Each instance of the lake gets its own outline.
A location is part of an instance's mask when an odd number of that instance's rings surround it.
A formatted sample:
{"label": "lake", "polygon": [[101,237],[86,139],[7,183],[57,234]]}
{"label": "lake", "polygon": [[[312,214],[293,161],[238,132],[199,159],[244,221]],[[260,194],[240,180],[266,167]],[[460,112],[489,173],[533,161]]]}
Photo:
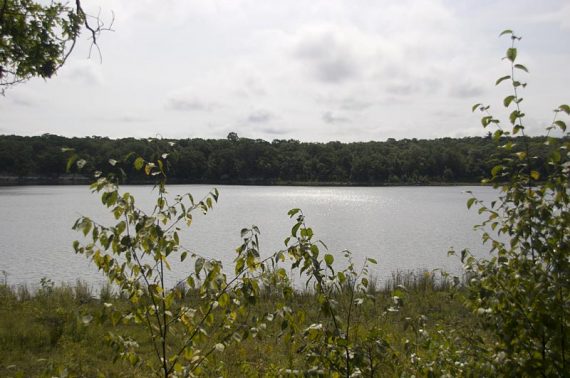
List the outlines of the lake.
{"label": "lake", "polygon": [[[307,224],[312,227],[317,238],[325,242],[338,263],[342,259],[340,251],[351,250],[356,262],[370,256],[379,262],[370,271],[381,279],[396,271],[441,268],[453,273],[460,273],[461,265],[457,257],[448,257],[447,252],[451,246],[457,251],[467,247],[476,255],[484,255],[488,249],[482,245],[479,232],[473,231],[473,226],[482,220],[475,209],[469,211],[465,205],[469,196],[465,191],[472,191],[480,200],[491,201],[497,194],[491,187],[471,186],[393,187],[295,187],[273,186],[216,186],[220,192],[219,202],[206,216],[196,213],[191,227],[181,235],[181,243],[192,251],[221,260],[230,266],[240,241],[241,228],[257,225],[261,232],[261,254],[266,256],[284,247],[283,240],[289,235],[293,222],[286,213],[292,208],[302,208]],[[26,283],[32,287],[37,285],[43,276],[57,283],[64,282],[72,283],[81,278],[96,287],[106,280],[82,255],[76,255],[71,247],[73,240],[80,239],[81,235],[70,228],[80,215],[88,216],[104,224],[109,224],[113,219],[101,204],[99,197],[84,186],[15,186],[0,188],[0,271],[6,272],[8,284]],[[136,197],[138,206],[150,209],[153,198],[152,186],[124,186],[121,190],[128,191]],[[171,185],[168,190],[171,195],[189,192],[197,199],[205,195],[213,186],[205,185]],[[189,259],[180,264],[176,258],[170,283],[182,277],[194,268]]]}

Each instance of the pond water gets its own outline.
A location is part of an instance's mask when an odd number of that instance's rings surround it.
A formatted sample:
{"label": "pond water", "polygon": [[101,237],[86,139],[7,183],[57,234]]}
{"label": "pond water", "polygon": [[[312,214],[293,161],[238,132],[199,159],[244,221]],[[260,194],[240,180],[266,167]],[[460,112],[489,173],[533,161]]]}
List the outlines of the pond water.
{"label": "pond water", "polygon": [[[460,273],[461,265],[457,257],[447,257],[447,251],[452,247],[457,251],[467,248],[477,255],[484,255],[488,249],[482,245],[479,232],[473,231],[473,226],[482,220],[474,209],[468,210],[465,203],[470,196],[465,191],[472,191],[479,199],[490,201],[496,196],[496,191],[488,187],[473,186],[403,187],[295,187],[273,186],[216,186],[220,192],[219,201],[211,212],[204,216],[197,214],[191,227],[180,235],[182,244],[191,250],[221,260],[229,266],[241,241],[240,232],[242,228],[257,225],[261,232],[261,254],[266,256],[284,247],[283,240],[289,235],[293,221],[286,215],[290,208],[302,208],[307,224],[312,227],[317,238],[324,241],[338,262],[342,261],[341,252],[346,249],[351,251],[356,262],[370,256],[379,262],[371,270],[372,274],[382,279],[397,271],[440,268],[453,273]],[[32,286],[37,285],[43,276],[57,283],[64,282],[73,283],[79,278],[96,287],[105,282],[104,276],[81,255],[76,255],[71,247],[73,240],[80,239],[81,235],[70,228],[80,215],[89,216],[103,224],[111,224],[113,219],[101,204],[99,197],[84,186],[17,186],[0,188],[0,275],[4,271],[9,284],[27,283]],[[123,186],[122,190],[132,193],[140,206],[150,208],[153,198],[152,186]],[[191,192],[196,199],[204,196],[213,187],[204,185],[173,185],[168,188],[171,195]],[[180,263],[175,260],[170,282],[177,280],[193,269],[192,261]]]}

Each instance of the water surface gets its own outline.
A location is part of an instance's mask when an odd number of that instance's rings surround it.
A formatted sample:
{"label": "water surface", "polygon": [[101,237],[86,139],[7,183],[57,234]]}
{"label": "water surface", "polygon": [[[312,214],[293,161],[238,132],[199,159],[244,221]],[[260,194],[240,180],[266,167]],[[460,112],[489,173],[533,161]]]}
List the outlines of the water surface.
{"label": "water surface", "polygon": [[[441,268],[456,273],[460,271],[459,259],[446,256],[450,246],[458,250],[467,248],[480,255],[487,250],[481,245],[480,236],[472,227],[481,220],[475,210],[467,211],[466,204],[469,189],[480,199],[490,201],[496,193],[492,188],[459,186],[445,187],[291,187],[269,186],[218,186],[220,198],[213,211],[205,216],[197,214],[191,227],[181,235],[182,244],[196,252],[219,259],[230,265],[240,241],[240,229],[256,225],[261,229],[261,255],[268,255],[284,247],[283,241],[289,234],[293,223],[286,214],[290,208],[301,208],[317,237],[326,243],[331,252],[341,261],[341,251],[349,249],[358,262],[366,256],[375,258],[379,264],[371,271],[380,278],[387,277],[392,271]],[[57,282],[73,282],[79,278],[97,286],[106,280],[82,255],[75,255],[71,247],[73,240],[81,237],[70,228],[81,214],[108,225],[113,220],[105,210],[96,194],[92,194],[86,186],[24,186],[20,187],[0,187],[0,271],[6,271],[9,283],[37,284],[43,276]],[[150,208],[153,194],[151,186],[125,186],[121,189],[132,192],[140,206]],[[204,185],[178,185],[169,187],[170,194],[190,192],[198,199],[213,187]],[[193,269],[191,262],[175,264],[171,283]]]}

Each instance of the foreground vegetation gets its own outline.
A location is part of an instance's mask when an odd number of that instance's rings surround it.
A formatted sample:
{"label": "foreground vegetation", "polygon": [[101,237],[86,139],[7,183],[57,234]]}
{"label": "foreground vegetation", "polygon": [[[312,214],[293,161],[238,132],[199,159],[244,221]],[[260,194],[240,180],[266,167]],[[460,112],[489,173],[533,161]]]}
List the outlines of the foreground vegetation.
{"label": "foreground vegetation", "polygon": [[[79,282],[73,286],[55,286],[45,279],[38,290],[32,291],[23,286],[0,285],[0,376],[7,377],[47,376],[153,376],[143,365],[133,365],[121,359],[114,361],[115,352],[109,342],[109,332],[138,340],[141,345],[140,360],[150,360],[154,358],[150,345],[151,341],[143,329],[120,322],[115,325],[104,309],[111,307],[129,307],[129,300],[112,292],[109,286],[96,295],[86,284]],[[366,347],[376,351],[369,354],[374,357],[378,351],[383,358],[374,362],[372,376],[394,376],[422,374],[421,360],[433,360],[434,356],[448,353],[448,358],[456,358],[455,354],[465,354],[467,358],[476,358],[478,350],[468,350],[474,336],[490,344],[495,340],[484,331],[476,316],[462,304],[465,289],[457,288],[430,272],[395,273],[387,282],[372,282],[368,289],[371,301],[354,313],[355,321],[363,328],[360,332],[375,335],[374,340],[363,340]],[[236,343],[221,351],[214,352],[207,368],[210,376],[272,376],[305,371],[306,366],[301,341],[293,338],[285,343],[281,321],[264,321],[267,327],[241,343]],[[305,291],[297,291],[290,304],[294,313],[304,317],[299,324],[304,330],[324,319],[315,305],[316,294]],[[268,287],[264,289],[257,304],[251,308],[251,316],[264,319],[272,312],[277,294]],[[190,292],[183,297],[188,305],[197,299]],[[338,300],[346,300],[347,291],[340,294]],[[205,340],[199,348],[207,348],[210,340]],[[428,340],[427,336],[435,337],[436,342]],[[174,338],[174,345],[181,341]]]}

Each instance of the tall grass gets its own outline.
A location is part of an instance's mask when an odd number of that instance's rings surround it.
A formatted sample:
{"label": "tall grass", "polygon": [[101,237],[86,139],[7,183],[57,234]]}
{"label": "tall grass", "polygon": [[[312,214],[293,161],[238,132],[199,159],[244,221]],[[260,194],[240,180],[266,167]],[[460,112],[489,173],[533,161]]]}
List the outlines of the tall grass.
{"label": "tall grass", "polygon": [[[48,376],[59,375],[66,369],[69,374],[77,376],[142,376],[146,374],[141,366],[133,367],[121,360],[113,363],[114,350],[106,340],[108,332],[130,336],[144,341],[146,336],[139,328],[119,324],[114,326],[102,316],[103,303],[111,303],[115,306],[130,306],[129,301],[110,285],[106,285],[97,291],[84,282],[78,281],[73,285],[57,285],[45,280],[36,290],[24,285],[11,286],[4,282],[0,286],[0,376],[16,376],[19,371],[24,376]],[[462,324],[471,334],[477,324],[456,295],[447,279],[433,272],[421,271],[399,271],[383,282],[376,277],[369,278],[368,294],[375,298],[371,303],[359,309],[354,318],[363,328],[380,330],[395,352],[405,350],[404,341],[414,337],[407,325],[408,320],[426,314],[430,324]],[[229,347],[213,361],[220,376],[272,376],[282,374],[288,369],[303,371],[303,359],[296,341],[284,342],[280,321],[268,322],[266,331]],[[303,313],[303,328],[323,320],[316,303],[315,294],[308,290],[295,290],[289,306],[297,313]],[[272,311],[279,292],[274,286],[275,278],[269,273],[264,279],[263,293],[251,316],[261,316]],[[200,297],[182,285],[176,289],[185,292],[181,300],[188,305],[196,304]],[[403,372],[401,363],[386,359],[385,366],[388,376]],[[395,314],[387,310],[392,307],[394,292],[403,297],[404,306]],[[348,290],[341,290],[334,294],[340,303],[349,300]],[[147,359],[156,358],[142,341],[141,350],[148,350]],[[92,318],[100,321],[86,321]]]}
{"label": "tall grass", "polygon": [[399,270],[392,273],[390,277],[384,283],[384,292],[390,292],[398,288],[403,288],[407,290],[423,292],[430,291],[445,291],[454,286],[454,282],[445,274],[440,273],[439,271],[417,270],[411,270],[403,271]]}

